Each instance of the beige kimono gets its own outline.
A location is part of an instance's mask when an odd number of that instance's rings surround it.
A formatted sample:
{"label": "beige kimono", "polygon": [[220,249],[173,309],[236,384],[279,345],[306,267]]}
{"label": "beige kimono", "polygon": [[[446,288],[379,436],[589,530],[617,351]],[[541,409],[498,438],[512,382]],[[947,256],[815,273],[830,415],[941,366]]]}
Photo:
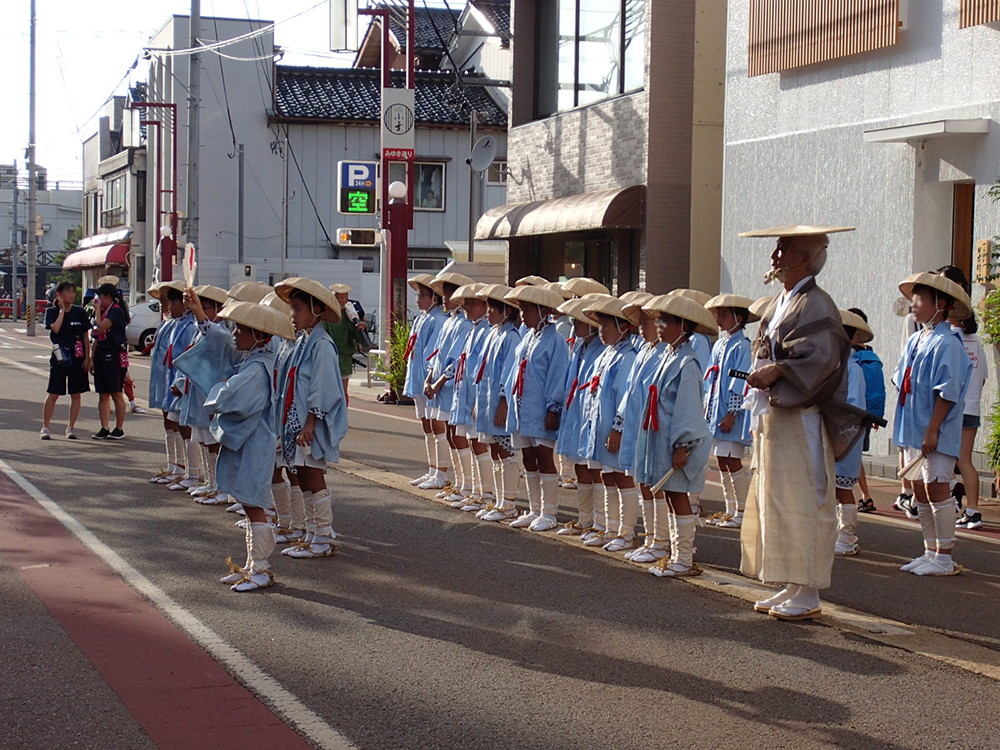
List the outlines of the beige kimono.
{"label": "beige kimono", "polygon": [[846,400],[846,367],[850,346],[837,307],[829,296],[809,278],[791,302],[787,312],[773,332],[768,328],[777,306],[777,296],[764,313],[753,352],[765,365],[772,358],[783,374],[768,390],[770,412],[759,416],[755,433],[751,469],[755,473],[747,500],[742,529],[742,573],[767,583],[794,584],[820,589],[829,587],[837,533],[834,467],[835,442],[840,443],[843,431],[835,418],[822,412],[823,402],[830,398]]}

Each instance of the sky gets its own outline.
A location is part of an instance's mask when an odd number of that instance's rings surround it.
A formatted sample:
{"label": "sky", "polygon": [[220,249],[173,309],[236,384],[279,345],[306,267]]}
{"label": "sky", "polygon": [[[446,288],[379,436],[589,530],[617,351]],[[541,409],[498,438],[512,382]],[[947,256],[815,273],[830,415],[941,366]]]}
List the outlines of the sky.
{"label": "sky", "polygon": [[[135,70],[128,70],[147,42],[171,15],[189,15],[190,0],[36,0],[37,25],[36,72],[36,162],[47,169],[50,183],[59,180],[82,181],[82,142],[95,131],[98,111],[112,94],[124,92],[130,83],[145,80],[148,64],[141,60]],[[287,50],[282,62],[289,64],[333,65],[346,64],[343,57],[329,53],[329,0],[202,0],[201,16],[255,18],[276,21],[275,43]],[[5,117],[0,118],[0,163],[24,165],[28,136],[29,0],[1,0],[0,5],[0,45],[7,50],[2,76]]]}

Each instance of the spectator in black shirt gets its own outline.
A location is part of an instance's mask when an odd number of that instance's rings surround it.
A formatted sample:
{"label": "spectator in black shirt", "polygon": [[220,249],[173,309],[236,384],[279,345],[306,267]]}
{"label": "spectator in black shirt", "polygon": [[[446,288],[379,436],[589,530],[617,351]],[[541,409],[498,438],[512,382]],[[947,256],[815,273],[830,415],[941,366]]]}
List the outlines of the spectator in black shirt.
{"label": "spectator in black shirt", "polygon": [[76,288],[71,281],[63,281],[55,289],[54,306],[47,308],[45,318],[45,328],[50,331],[50,339],[53,344],[53,351],[50,361],[50,372],[47,390],[48,395],[43,405],[43,426],[41,430],[41,440],[50,440],[50,423],[59,397],[69,393],[71,400],[66,438],[76,439],[75,425],[81,406],[81,393],[89,391],[89,372],[91,368],[90,321],[82,307],[75,304]]}
{"label": "spectator in black shirt", "polygon": [[[124,438],[123,425],[128,408],[123,393],[125,368],[123,364],[126,342],[126,326],[129,320],[128,307],[113,284],[101,284],[94,299],[96,344],[94,348],[93,367],[95,389],[99,396],[99,415],[102,428],[93,435],[93,439],[120,439]],[[114,430],[109,430],[111,405],[114,400],[116,424]]]}

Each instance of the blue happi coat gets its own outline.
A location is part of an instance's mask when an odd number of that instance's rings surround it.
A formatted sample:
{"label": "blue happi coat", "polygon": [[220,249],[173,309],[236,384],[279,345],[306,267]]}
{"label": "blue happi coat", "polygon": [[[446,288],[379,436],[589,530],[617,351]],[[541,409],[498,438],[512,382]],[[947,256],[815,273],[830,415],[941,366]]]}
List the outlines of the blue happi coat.
{"label": "blue happi coat", "polygon": [[450,412],[454,397],[454,377],[465,342],[472,328],[472,323],[466,317],[462,308],[456,308],[445,321],[438,331],[437,341],[428,365],[430,373],[430,382],[434,383],[443,376],[446,380],[437,394],[428,400],[428,404],[444,412]]}
{"label": "blue happi coat", "polygon": [[246,353],[238,353],[235,374],[212,388],[205,403],[206,410],[211,416],[211,432],[220,444],[216,473],[218,489],[244,504],[264,508],[271,507],[272,502],[270,490],[274,455],[274,430],[271,421],[273,353],[262,347]]}
{"label": "blue happi coat", "polygon": [[618,406],[614,428],[622,433],[621,444],[618,457],[618,464],[631,474],[634,467],[636,447],[642,420],[642,411],[650,383],[655,375],[661,359],[667,348],[665,343],[659,341],[650,343],[645,342],[633,362],[626,390]]}
{"label": "blue happi coat", "polygon": [[960,449],[965,396],[972,370],[972,365],[960,337],[945,320],[930,330],[920,330],[909,337],[893,379],[894,384],[900,389],[899,404],[895,413],[893,439],[897,446],[920,450],[938,395],[953,404],[939,431],[937,451],[949,456],[958,457]]}
{"label": "blue happi coat", "polygon": [[653,486],[671,469],[674,449],[678,447],[689,447],[691,452],[683,469],[675,472],[662,488],[669,492],[696,493],[702,490],[704,483],[704,472],[710,452],[710,437],[702,409],[703,398],[702,375],[692,342],[688,340],[675,351],[667,350],[650,384],[642,411],[643,419],[636,446],[635,477],[638,482]]}
{"label": "blue happi coat", "polygon": [[176,386],[183,392],[183,382],[177,382],[184,378],[175,368],[174,361],[192,345],[197,329],[193,313],[188,312],[175,323],[171,328],[170,334],[162,361],[163,365],[166,369],[166,391],[161,402],[163,410],[169,412],[178,412],[180,407],[180,397],[171,393],[171,386]]}
{"label": "blue happi coat", "polygon": [[[180,421],[181,425],[208,429],[211,418],[203,406],[206,399],[206,391],[199,387],[196,382],[187,377],[179,366],[180,376],[177,381],[182,394],[179,401]],[[191,350],[209,337],[208,345],[214,342],[227,349],[227,355],[231,360],[235,349],[232,337],[222,321],[212,323],[206,319],[207,328],[196,322],[196,331]],[[210,337],[208,333],[202,334],[203,328],[208,331],[217,331],[223,335]],[[175,367],[184,355],[175,358]]]}
{"label": "blue happi coat", "polygon": [[[729,376],[731,369],[749,373],[752,365],[751,344],[741,329],[729,335],[722,334],[713,346],[709,368],[705,376],[705,418],[714,439],[751,445],[750,413],[742,407],[747,381]],[[730,433],[723,432],[720,427],[722,421],[730,411],[735,414],[735,421]]]}
{"label": "blue happi coat", "polygon": [[167,389],[167,367],[165,361],[165,357],[171,334],[171,330],[176,323],[176,319],[168,318],[161,321],[156,331],[153,348],[150,353],[149,403],[152,408],[160,408],[163,404]]}
{"label": "blue happi coat", "polygon": [[[864,372],[857,358],[857,353],[853,353],[849,358],[847,366],[848,390],[847,402],[851,405],[866,410],[866,390]],[[835,464],[835,476],[856,480],[860,478],[862,465],[864,440],[857,440],[846,456]]]}
{"label": "blue happi coat", "polygon": [[704,374],[708,369],[710,365],[712,345],[708,336],[701,333],[693,333],[689,338],[694,350],[695,357]]}
{"label": "blue happi coat", "polygon": [[416,396],[422,397],[428,368],[428,361],[436,345],[438,330],[445,320],[446,314],[438,305],[417,316],[412,324],[408,341],[406,354],[407,372],[404,384],[404,395],[412,398]]}
{"label": "blue happi coat", "polygon": [[505,384],[505,392],[508,403],[508,431],[518,433],[523,437],[556,441],[558,430],[547,430],[544,426],[548,412],[561,413],[565,402],[565,374],[568,367],[569,359],[566,343],[552,324],[546,320],[541,323],[538,329],[530,330],[516,348],[514,366]]}
{"label": "blue happi coat", "polygon": [[474,413],[476,401],[475,379],[484,355],[486,341],[490,327],[485,315],[472,324],[472,328],[468,334],[456,368],[453,400],[450,409],[451,417],[449,421],[454,425],[475,426]]}
{"label": "blue happi coat", "polygon": [[[269,350],[274,351],[273,378],[272,383],[276,394],[285,393],[282,389],[288,370],[288,362],[295,345],[295,341],[276,337],[271,339]],[[280,437],[284,413],[284,399],[276,397],[273,401],[272,408],[272,424],[275,430],[275,435]]]}
{"label": "blue happi coat", "polygon": [[285,374],[279,382],[278,397],[281,401],[282,423],[280,437],[282,455],[289,466],[294,466],[296,439],[304,426],[309,413],[316,415],[312,444],[302,449],[315,460],[329,463],[339,461],[340,443],[348,430],[348,416],[336,345],[321,325],[299,333],[288,356]]}
{"label": "blue happi coat", "polygon": [[606,347],[594,364],[590,387],[581,394],[584,399],[581,421],[581,452],[585,458],[617,470],[621,470],[620,454],[610,452],[607,447],[607,440],[614,427],[619,405],[628,388],[630,374],[636,355],[632,338],[628,338],[612,346]]}
{"label": "blue happi coat", "polygon": [[495,417],[505,382],[514,366],[515,352],[521,340],[520,330],[508,321],[496,326],[492,326],[486,338],[482,362],[476,372],[474,386],[476,397],[476,428],[480,434],[496,436],[510,434],[505,425],[498,428],[495,423]]}
{"label": "blue happi coat", "polygon": [[565,389],[566,399],[558,433],[557,448],[560,454],[572,459],[576,463],[581,463],[586,461],[581,442],[581,427],[583,407],[585,400],[584,395],[593,375],[594,364],[606,347],[595,334],[587,340],[575,340],[566,374]]}

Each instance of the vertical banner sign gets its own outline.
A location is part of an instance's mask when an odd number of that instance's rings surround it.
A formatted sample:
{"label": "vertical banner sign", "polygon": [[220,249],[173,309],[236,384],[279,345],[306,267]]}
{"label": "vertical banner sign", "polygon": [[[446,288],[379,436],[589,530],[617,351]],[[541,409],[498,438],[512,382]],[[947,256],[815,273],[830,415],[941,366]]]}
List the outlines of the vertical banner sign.
{"label": "vertical banner sign", "polygon": [[415,98],[413,89],[395,88],[383,88],[382,93],[382,147],[383,159],[390,161],[413,161],[415,150]]}

